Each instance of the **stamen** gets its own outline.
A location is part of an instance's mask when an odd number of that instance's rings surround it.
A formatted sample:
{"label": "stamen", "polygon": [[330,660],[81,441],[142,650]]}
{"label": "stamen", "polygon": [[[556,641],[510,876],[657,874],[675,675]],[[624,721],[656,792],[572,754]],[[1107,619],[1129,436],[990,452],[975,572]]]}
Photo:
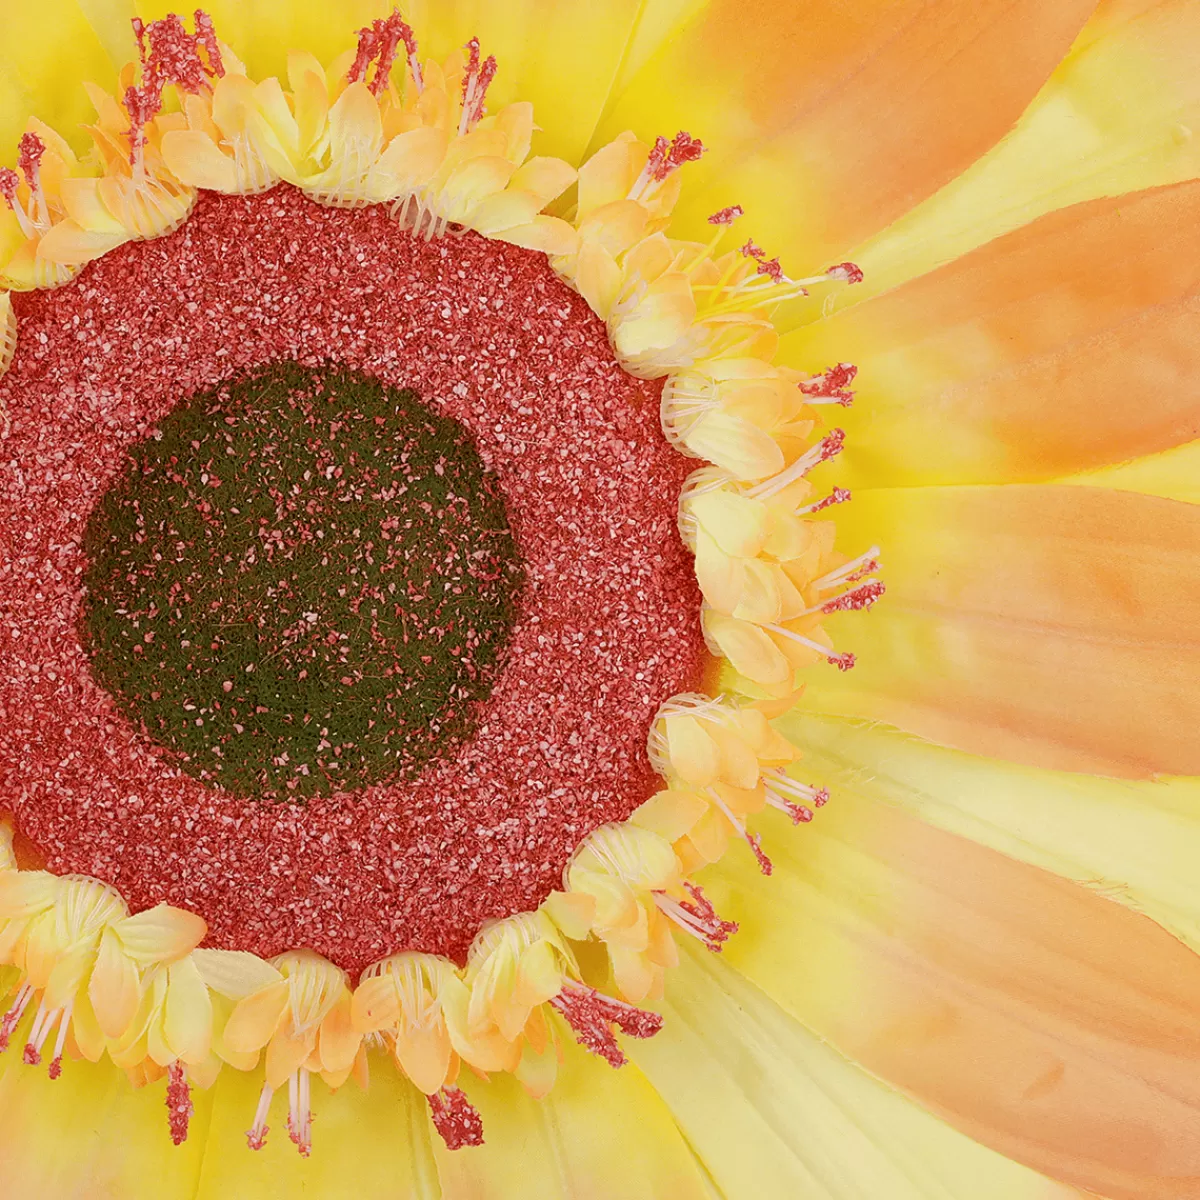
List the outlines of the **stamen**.
{"label": "stamen", "polygon": [[852,262],[845,262],[827,268],[826,274],[829,278],[845,282],[851,285],[861,283],[864,277],[862,270]]}
{"label": "stamen", "polygon": [[[132,18],[132,25],[138,44],[142,73],[142,83],[125,89],[124,102],[131,124],[126,134],[130,142],[130,161],[140,182],[143,170],[142,154],[146,141],[145,128],[161,110],[163,88],[170,83],[186,93],[194,94],[209,90],[211,78],[223,77],[224,70],[212,21],[201,9],[195,12],[196,34],[188,34],[180,18],[172,14],[146,25],[137,17]],[[202,46],[208,62],[199,53]]]}
{"label": "stamen", "polygon": [[690,882],[685,882],[684,887],[692,897],[691,901],[677,901],[661,892],[653,893],[655,901],[660,910],[686,932],[704,943],[711,952],[719,953],[730,936],[738,930],[738,923],[721,919],[700,887]]}
{"label": "stamen", "polygon": [[289,1077],[289,1111],[287,1122],[289,1136],[303,1157],[308,1157],[312,1147],[312,1124],[310,1071],[300,1068]]}
{"label": "stamen", "polygon": [[880,552],[879,546],[873,546],[863,554],[831,572],[814,580],[812,586],[818,590],[826,590],[854,582],[878,571],[880,566],[878,559]]}
{"label": "stamen", "polygon": [[733,205],[717,211],[707,218],[708,223],[715,226],[730,226],[738,219],[744,215],[744,210],[741,205]]}
{"label": "stamen", "polygon": [[48,1072],[50,1080],[56,1080],[61,1076],[62,1068],[62,1059],[65,1045],[65,1041],[73,1010],[73,1000],[61,1012],[58,1031]]}
{"label": "stamen", "polygon": [[578,1043],[604,1059],[616,1069],[628,1061],[616,1040],[612,1028],[614,1024],[626,1035],[638,1038],[650,1038],[662,1029],[662,1017],[658,1014],[641,1009],[600,993],[594,989],[568,981],[559,995],[551,1000],[551,1005],[564,1016],[574,1032]]}
{"label": "stamen", "polygon": [[805,475],[819,464],[832,458],[841,452],[844,446],[845,432],[840,429],[834,429],[820,442],[797,459],[789,468],[749,490],[747,494],[752,498],[763,499],[774,495]]}
{"label": "stamen", "polygon": [[265,1146],[269,1128],[266,1122],[274,1090],[264,1083],[257,1107],[252,1128],[246,1134],[249,1148],[253,1150],[260,1150]]}
{"label": "stamen", "polygon": [[741,838],[745,840],[757,859],[761,872],[766,876],[770,876],[773,871],[773,863],[761,848],[761,835],[751,835],[743,824],[732,812],[720,797],[715,788],[710,787],[705,790],[709,797],[723,814]]}
{"label": "stamen", "polygon": [[790,639],[821,655],[831,665],[837,666],[840,671],[847,671],[855,665],[855,656],[849,652],[840,655],[832,653],[828,648],[805,636],[787,629],[777,624],[768,624],[763,627],[773,633]]}
{"label": "stamen", "polygon": [[34,990],[30,984],[25,983],[19,989],[13,1003],[0,1021],[0,1052],[5,1051],[9,1046],[11,1037],[21,1020],[28,1005],[34,994]]}
{"label": "stamen", "polygon": [[628,198],[636,200],[640,199],[674,172],[688,162],[698,160],[706,150],[700,139],[694,139],[685,131],[679,131],[670,142],[661,135],[656,138],[645,166],[630,190]]}
{"label": "stamen", "polygon": [[30,190],[33,206],[30,216],[39,227],[47,227],[50,222],[49,208],[40,182],[40,163],[46,149],[45,144],[35,133],[27,132],[21,137],[18,148],[18,166]]}
{"label": "stamen", "polygon": [[449,1150],[456,1150],[468,1146],[484,1145],[482,1118],[460,1088],[447,1087],[427,1097],[434,1125]]}
{"label": "stamen", "polygon": [[819,512],[833,505],[848,502],[852,497],[850,490],[836,485],[831,493],[822,499],[812,504],[796,509],[796,515],[804,515]]}
{"label": "stamen", "polygon": [[857,368],[854,364],[840,363],[820,374],[798,384],[799,390],[807,397],[810,404],[837,404],[844,407],[850,407],[853,401],[854,393],[849,390],[849,385],[857,375]]}
{"label": "stamen", "polygon": [[375,62],[375,71],[368,88],[377,98],[389,85],[392,66],[400,43],[404,43],[418,94],[422,91],[423,86],[417,52],[417,44],[413,30],[403,19],[396,8],[388,17],[374,20],[371,25],[357,31],[358,43],[356,55],[347,75],[348,82],[364,82],[370,63]]}
{"label": "stamen", "polygon": [[807,823],[813,819],[814,814],[809,806],[786,799],[780,792],[805,800],[815,808],[823,807],[829,800],[828,789],[818,789],[800,783],[789,776],[780,768],[771,768],[763,772],[764,789],[767,803],[778,810],[787,813],[794,824]]}
{"label": "stamen", "polygon": [[493,55],[480,64],[480,45],[478,37],[474,37],[465,45],[468,52],[468,62],[462,85],[462,107],[458,132],[461,137],[483,117],[487,89],[496,74],[497,64]]}
{"label": "stamen", "polygon": [[819,606],[820,611],[827,614],[842,611],[862,611],[869,610],[885,592],[885,585],[877,580],[854,588]]}
{"label": "stamen", "polygon": [[39,1065],[41,1061],[41,1050],[53,1024],[54,1018],[59,1010],[47,1009],[44,995],[41,1000],[23,1051],[23,1062],[27,1065]]}
{"label": "stamen", "polygon": [[[169,1129],[172,1142],[177,1146],[182,1144],[187,1138],[189,1122],[194,1110],[185,1064],[177,1060],[168,1066],[168,1080],[166,1096]],[[264,1127],[263,1132],[264,1138],[266,1131]]]}

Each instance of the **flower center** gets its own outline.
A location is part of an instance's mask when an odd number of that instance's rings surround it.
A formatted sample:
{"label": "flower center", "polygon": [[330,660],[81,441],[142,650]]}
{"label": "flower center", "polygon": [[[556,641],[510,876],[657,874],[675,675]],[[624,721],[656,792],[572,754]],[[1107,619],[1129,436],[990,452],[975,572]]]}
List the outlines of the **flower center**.
{"label": "flower center", "polygon": [[[467,233],[425,242],[378,208],[333,211],[284,186],[253,198],[201,195],[190,221],[170,237],[126,245],[89,265],[70,287],[17,296],[22,347],[0,386],[11,424],[5,458],[18,466],[0,496],[0,526],[14,550],[3,583],[4,638],[0,639],[0,777],[19,825],[55,872],[86,874],[116,886],[134,911],[167,901],[208,921],[207,945],[271,955],[306,945],[352,973],[394,951],[414,948],[459,959],[486,920],[537,909],[591,830],[629,817],[659,786],[645,754],[646,732],[663,698],[698,687],[705,660],[693,563],[676,530],[677,500],[692,463],[672,450],[659,427],[660,384],[631,377],[618,366],[601,320],[551,272],[544,255]],[[460,425],[497,482],[524,575],[502,663],[463,740],[432,756],[418,738],[381,741],[333,756],[335,739],[303,724],[319,703],[305,686],[336,661],[311,644],[308,626],[361,636],[357,669],[334,677],[340,711],[405,641],[385,633],[386,651],[361,626],[339,626],[357,592],[336,596],[338,581],[385,579],[384,525],[417,518],[403,500],[381,501],[373,518],[337,516],[343,544],[322,585],[300,595],[290,546],[329,524],[308,502],[337,507],[336,490],[257,495],[253,479],[314,471],[313,462],[339,465],[294,435],[307,401],[277,404],[280,424],[268,432],[263,400],[234,395],[270,365],[290,362],[374,378],[393,395],[412,387],[435,416],[415,407],[411,419]],[[394,566],[416,588],[436,545],[440,590],[480,548],[503,545],[495,512],[476,507],[477,517],[425,538],[420,557]],[[164,530],[139,545],[133,528],[105,545],[113,565],[165,557],[153,572],[122,572],[81,600],[101,560],[87,530],[117,529],[105,512],[136,522],[135,510]],[[255,672],[219,638],[180,648],[185,630],[237,622],[239,590],[254,579],[263,586],[242,650],[254,643]],[[410,769],[385,778],[360,774],[356,791],[288,788],[318,763],[358,756],[355,769],[396,766],[403,746]],[[399,443],[371,412],[369,427],[348,417],[335,452],[347,456],[370,427],[391,454]],[[112,678],[104,678],[97,622],[118,645],[143,646]],[[209,396],[214,418],[191,429],[169,476],[165,446],[201,415],[185,397]],[[233,508],[247,504],[266,533],[227,542]],[[283,799],[269,804],[237,782],[266,770]],[[290,689],[289,705],[261,700],[269,669]],[[333,455],[332,416],[303,427]],[[302,747],[275,765],[268,730]],[[261,758],[232,759],[254,730],[263,731]],[[433,632],[421,655],[449,654],[459,642]],[[176,554],[173,533],[186,515],[191,549]],[[426,717],[447,704],[447,675],[430,697]],[[251,575],[219,574],[244,561],[249,545],[257,558]],[[466,483],[448,464],[442,485],[460,495]],[[191,603],[169,603],[172,585],[187,588]],[[342,458],[342,489],[361,485]],[[150,470],[130,489],[130,460]],[[462,654],[484,674],[481,645]],[[126,708],[133,682],[148,701]],[[447,626],[429,609],[426,632]],[[156,727],[148,704],[172,719]],[[470,609],[482,629],[485,606]]]}
{"label": "flower center", "polygon": [[523,574],[496,475],[486,470],[463,426],[421,405],[414,392],[389,389],[363,375],[274,364],[177,405],[150,437],[133,447],[130,464],[93,510],[83,544],[89,555],[81,632],[97,680],[189,773],[249,798],[323,795],[414,776],[424,764],[465,740],[497,675],[513,621]]}

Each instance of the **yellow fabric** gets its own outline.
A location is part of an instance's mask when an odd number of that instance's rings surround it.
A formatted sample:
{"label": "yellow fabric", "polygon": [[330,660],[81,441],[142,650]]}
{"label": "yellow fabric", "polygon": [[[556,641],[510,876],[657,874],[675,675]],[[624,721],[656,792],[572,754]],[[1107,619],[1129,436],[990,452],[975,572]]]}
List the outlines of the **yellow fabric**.
{"label": "yellow fabric", "polygon": [[1200,441],[1193,441],[1184,445],[1115,466],[1078,474],[1056,481],[1065,484],[1110,488],[1147,494],[1200,505]]}
{"label": "yellow fabric", "polygon": [[867,274],[863,285],[838,295],[840,305],[858,303],[1050,211],[1099,196],[1114,195],[1200,176],[1200,74],[1196,70],[1196,47],[1200,42],[1200,7],[1191,0],[1103,0],[1075,45],[1007,138],[947,186],[851,254]]}
{"label": "yellow fabric", "polygon": [[451,1152],[434,1145],[445,1200],[706,1200],[707,1194],[686,1142],[664,1104],[635,1065],[613,1069],[572,1043],[564,1047],[564,1060],[553,1090],[544,1099],[533,1101],[513,1078],[496,1076],[484,1087],[467,1078],[460,1081],[483,1118],[486,1143],[481,1149]]}
{"label": "yellow fabric", "polygon": [[[194,1200],[208,1126],[209,1096],[196,1091],[191,1137],[182,1147],[174,1147],[168,1135],[164,1082],[135,1091],[125,1074],[108,1062],[65,1061],[60,1079],[51,1081],[44,1066],[37,1068],[22,1065],[19,1041],[0,1057],[0,1188],[7,1200]],[[230,1189],[222,1198],[251,1196],[255,1193]],[[229,1158],[234,1159],[238,1147],[230,1146]],[[27,1015],[21,1033],[30,1026]]]}
{"label": "yellow fabric", "polygon": [[872,1073],[887,1080],[983,1143],[1050,1175],[1116,1200],[1175,1200],[1196,1195],[1200,1149],[1191,1133],[1200,1117],[1200,1039],[1196,997],[1200,994],[1200,958],[1145,919],[1095,893],[940,831],[846,787],[801,831],[771,812],[758,820],[776,872],[766,880],[742,856],[730,855],[703,882],[717,909],[737,915],[742,929],[725,947],[724,958],[792,1014]]}
{"label": "yellow fabric", "polygon": [[810,673],[805,703],[810,710],[877,719],[959,749],[1060,769],[1128,777],[1200,774],[1200,596],[1186,582],[1200,573],[1200,508],[1151,497],[1094,488],[1010,485],[1001,487],[880,489],[861,493],[839,513],[839,535],[846,547],[880,545],[888,594],[866,619],[829,621],[831,634],[860,657],[853,671]]}
{"label": "yellow fabric", "polygon": [[[119,63],[110,54],[120,43],[116,33],[114,10],[119,11],[119,4],[98,3],[82,6],[74,0],[39,0],[35,4],[23,1],[0,4],[0,160],[7,164],[15,161],[17,141],[30,115],[35,115],[57,130],[79,152],[89,143],[81,126],[94,118],[94,112],[81,84],[92,81],[110,90],[115,88]],[[126,55],[134,54],[134,40],[126,25]],[[47,53],[47,31],[52,31],[52,52]]]}
{"label": "yellow fabric", "polygon": [[1126,781],[1042,770],[941,748],[885,727],[808,715],[800,708],[776,723],[803,751],[804,772],[829,787],[835,798],[849,792],[899,807],[933,825],[1075,881],[1146,914],[1200,952],[1200,891],[1196,885],[1196,864],[1200,862],[1200,780]]}
{"label": "yellow fabric", "polygon": [[630,1053],[666,1101],[726,1200],[862,1200],[1061,1200],[1078,1194],[970,1140],[842,1057],[716,956],[689,946],[668,983],[664,1031],[655,1039],[630,1046]]}

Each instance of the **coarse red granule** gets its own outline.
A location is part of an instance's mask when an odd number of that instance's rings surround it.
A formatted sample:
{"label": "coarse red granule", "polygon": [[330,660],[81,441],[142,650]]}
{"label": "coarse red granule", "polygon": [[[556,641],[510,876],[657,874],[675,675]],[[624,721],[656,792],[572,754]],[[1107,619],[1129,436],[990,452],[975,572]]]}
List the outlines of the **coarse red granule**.
{"label": "coarse red granule", "polygon": [[[14,297],[21,324],[17,356],[0,389],[11,423],[0,441],[0,796],[55,873],[83,872],[116,885],[136,911],[165,900],[202,914],[210,924],[207,944],[271,954],[307,946],[352,971],[391,952],[410,948],[461,956],[484,920],[534,908],[557,885],[572,850],[592,828],[627,817],[656,787],[644,750],[649,720],[664,697],[697,686],[705,660],[691,563],[674,529],[678,491],[692,464],[667,447],[658,426],[659,385],[625,376],[610,353],[602,323],[551,273],[543,256],[469,234],[424,244],[378,209],[324,210],[282,186],[254,199],[202,195],[192,218],[170,238],[125,246],[92,264],[69,286]],[[463,423],[502,484],[527,577],[506,665],[471,741],[412,781],[293,804],[239,799],[175,770],[93,681],[76,631],[85,521],[136,441],[146,436],[174,402],[253,367],[284,358],[314,366],[330,360],[420,393],[428,404]]]}

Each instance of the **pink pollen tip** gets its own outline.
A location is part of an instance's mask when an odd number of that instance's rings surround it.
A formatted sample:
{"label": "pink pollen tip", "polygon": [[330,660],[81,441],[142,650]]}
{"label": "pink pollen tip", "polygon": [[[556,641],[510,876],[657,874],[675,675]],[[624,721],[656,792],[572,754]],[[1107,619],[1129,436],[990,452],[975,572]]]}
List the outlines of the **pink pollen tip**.
{"label": "pink pollen tip", "polygon": [[258,1151],[263,1149],[266,1144],[267,1136],[269,1133],[269,1126],[265,1125],[258,1130],[252,1129],[246,1133],[248,1147],[252,1150]]}
{"label": "pink pollen tip", "polygon": [[828,802],[830,798],[830,794],[827,789],[822,788],[817,790],[812,800],[814,807],[820,808],[825,806]]}
{"label": "pink pollen tip", "polygon": [[853,668],[856,662],[856,656],[852,653],[845,653],[840,655],[830,655],[827,660],[832,665],[836,666],[839,670],[844,672]]}
{"label": "pink pollen tip", "polygon": [[56,1080],[62,1075],[62,1056],[60,1055],[52,1060],[49,1066],[48,1072],[50,1080]]}
{"label": "pink pollen tip", "polygon": [[733,205],[717,211],[707,218],[708,223],[715,226],[729,226],[745,214],[741,205]]}
{"label": "pink pollen tip", "polygon": [[23,1061],[26,1065],[35,1066],[40,1064],[42,1060],[40,1052],[33,1043],[27,1043],[24,1048],[23,1055]]}
{"label": "pink pollen tip", "polygon": [[761,844],[761,835],[747,835],[747,841],[758,863],[761,873],[765,876],[770,876],[773,872],[773,865],[770,859],[762,849]]}
{"label": "pink pollen tip", "polygon": [[814,504],[810,511],[816,513],[836,504],[847,502],[852,498],[850,490],[839,486],[834,488],[831,494]]}
{"label": "pink pollen tip", "polygon": [[438,1092],[427,1097],[433,1123],[449,1150],[456,1150],[468,1146],[484,1145],[482,1118],[460,1088],[443,1088]]}
{"label": "pink pollen tip", "polygon": [[34,181],[41,160],[46,150],[46,146],[40,137],[31,132],[27,132],[21,136],[18,148],[18,165],[27,182],[34,187]]}
{"label": "pink pollen tip", "polygon": [[757,273],[769,276],[774,284],[781,284],[783,280],[783,273],[779,258],[777,255],[774,259],[760,261],[757,269]]}
{"label": "pink pollen tip", "polygon": [[830,614],[841,611],[860,611],[867,610],[882,597],[886,589],[884,584],[876,581],[865,584],[826,603],[822,608],[823,613]]}
{"label": "pink pollen tip", "polygon": [[861,283],[864,277],[862,270],[851,261],[828,267],[826,274],[829,278],[846,282],[848,284],[854,284]]}
{"label": "pink pollen tip", "polygon": [[4,199],[10,209],[15,210],[17,202],[17,192],[20,181],[16,171],[11,168],[0,168],[0,194]]}
{"label": "pink pollen tip", "polygon": [[746,257],[761,261],[765,256],[765,251],[754,242],[753,239],[748,239],[746,243],[739,248],[739,253]]}
{"label": "pink pollen tip", "polygon": [[822,451],[820,461],[826,461],[841,453],[844,447],[845,431],[839,428],[834,428],[823,440],[821,444]]}

